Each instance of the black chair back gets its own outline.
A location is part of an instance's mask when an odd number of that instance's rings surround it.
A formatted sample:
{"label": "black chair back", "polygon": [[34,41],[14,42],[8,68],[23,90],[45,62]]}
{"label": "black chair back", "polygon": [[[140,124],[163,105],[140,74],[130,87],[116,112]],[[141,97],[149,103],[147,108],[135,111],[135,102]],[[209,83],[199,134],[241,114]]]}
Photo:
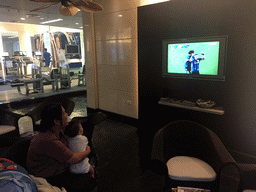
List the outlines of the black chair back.
{"label": "black chair back", "polygon": [[6,158],[13,161],[15,163],[22,166],[22,167],[26,169],[26,162],[28,150],[30,145],[31,139],[26,139],[21,141],[20,141],[12,145],[7,151],[5,157]]}

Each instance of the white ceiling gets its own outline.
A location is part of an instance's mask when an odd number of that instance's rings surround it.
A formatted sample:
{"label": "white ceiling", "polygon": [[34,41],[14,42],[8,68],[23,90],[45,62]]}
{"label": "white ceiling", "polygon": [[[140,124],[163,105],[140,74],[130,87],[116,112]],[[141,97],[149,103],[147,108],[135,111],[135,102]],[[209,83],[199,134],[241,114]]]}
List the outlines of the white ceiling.
{"label": "white ceiling", "polygon": [[[34,2],[27,0],[0,0],[0,22],[11,22],[18,23],[39,24],[40,26],[40,22],[50,20],[62,18],[64,20],[48,24],[43,25],[47,25],[63,27],[79,29],[81,30],[82,24],[82,11],[80,11],[74,16],[68,17],[62,16],[59,12],[59,7],[61,6],[61,2],[48,8],[35,12],[30,12],[28,11],[45,5],[47,4],[45,3],[40,3]],[[21,18],[25,18],[25,20],[21,20]]]}

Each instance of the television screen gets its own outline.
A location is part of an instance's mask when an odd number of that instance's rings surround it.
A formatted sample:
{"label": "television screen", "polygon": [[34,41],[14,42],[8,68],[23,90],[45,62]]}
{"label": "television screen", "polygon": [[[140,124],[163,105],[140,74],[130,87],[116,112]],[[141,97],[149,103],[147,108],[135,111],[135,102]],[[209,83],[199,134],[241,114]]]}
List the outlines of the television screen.
{"label": "television screen", "polygon": [[65,48],[66,54],[80,54],[79,45],[69,45],[67,44]]}
{"label": "television screen", "polygon": [[19,51],[19,56],[26,56],[26,54],[27,56],[26,51]]}
{"label": "television screen", "polygon": [[35,56],[41,56],[43,54],[39,51],[35,51]]}
{"label": "television screen", "polygon": [[163,56],[162,60],[163,66],[163,77],[180,78],[196,79],[211,80],[225,80],[225,71],[227,36],[215,36],[213,37],[203,37],[187,39],[171,40],[163,40]]}
{"label": "television screen", "polygon": [[3,52],[2,56],[6,56],[5,57],[9,56],[9,53],[7,52]]}

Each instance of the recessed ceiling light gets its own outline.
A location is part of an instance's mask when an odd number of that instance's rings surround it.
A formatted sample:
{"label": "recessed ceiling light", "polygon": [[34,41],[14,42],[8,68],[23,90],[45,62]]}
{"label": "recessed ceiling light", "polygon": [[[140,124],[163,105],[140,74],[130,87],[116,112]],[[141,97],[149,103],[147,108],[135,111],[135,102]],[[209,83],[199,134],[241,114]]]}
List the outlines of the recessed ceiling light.
{"label": "recessed ceiling light", "polygon": [[79,23],[76,23],[77,26]]}
{"label": "recessed ceiling light", "polygon": [[7,38],[11,39],[14,38],[18,38],[18,36],[11,36]]}
{"label": "recessed ceiling light", "polygon": [[52,23],[55,22],[62,21],[64,19],[54,19],[56,20],[51,20],[39,23],[42,24]]}
{"label": "recessed ceiling light", "polygon": [[45,18],[40,18],[42,20]]}
{"label": "recessed ceiling light", "polygon": [[19,18],[22,20],[27,20],[24,18]]}
{"label": "recessed ceiling light", "polygon": [[123,15],[118,15],[118,17],[123,17]]}

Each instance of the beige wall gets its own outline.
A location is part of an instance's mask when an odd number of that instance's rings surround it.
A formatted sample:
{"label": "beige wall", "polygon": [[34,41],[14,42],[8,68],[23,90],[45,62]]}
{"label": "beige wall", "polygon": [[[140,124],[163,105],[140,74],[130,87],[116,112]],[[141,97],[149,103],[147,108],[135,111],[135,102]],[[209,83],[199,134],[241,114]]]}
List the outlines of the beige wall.
{"label": "beige wall", "polygon": [[[95,43],[95,63],[93,63],[93,59],[88,58],[94,55],[93,49],[85,54],[89,61],[87,64],[87,95],[88,107],[93,108],[97,108],[119,114],[134,118],[138,118],[138,60],[137,49],[138,45],[137,36],[137,7],[153,3],[157,3],[157,0],[96,0],[93,2],[96,2],[103,6],[104,10],[101,13],[91,14],[93,18],[89,28],[84,27],[84,33],[87,33],[91,35],[92,39],[90,43],[90,49]],[[88,20],[89,14],[84,14],[83,20]]]}
{"label": "beige wall", "polygon": [[99,108],[104,110],[134,118],[138,118],[138,79],[137,42],[137,8],[138,4],[136,1],[120,0],[111,0],[107,1],[103,0],[96,1],[104,7],[104,11],[94,15],[96,47],[97,71]]}

